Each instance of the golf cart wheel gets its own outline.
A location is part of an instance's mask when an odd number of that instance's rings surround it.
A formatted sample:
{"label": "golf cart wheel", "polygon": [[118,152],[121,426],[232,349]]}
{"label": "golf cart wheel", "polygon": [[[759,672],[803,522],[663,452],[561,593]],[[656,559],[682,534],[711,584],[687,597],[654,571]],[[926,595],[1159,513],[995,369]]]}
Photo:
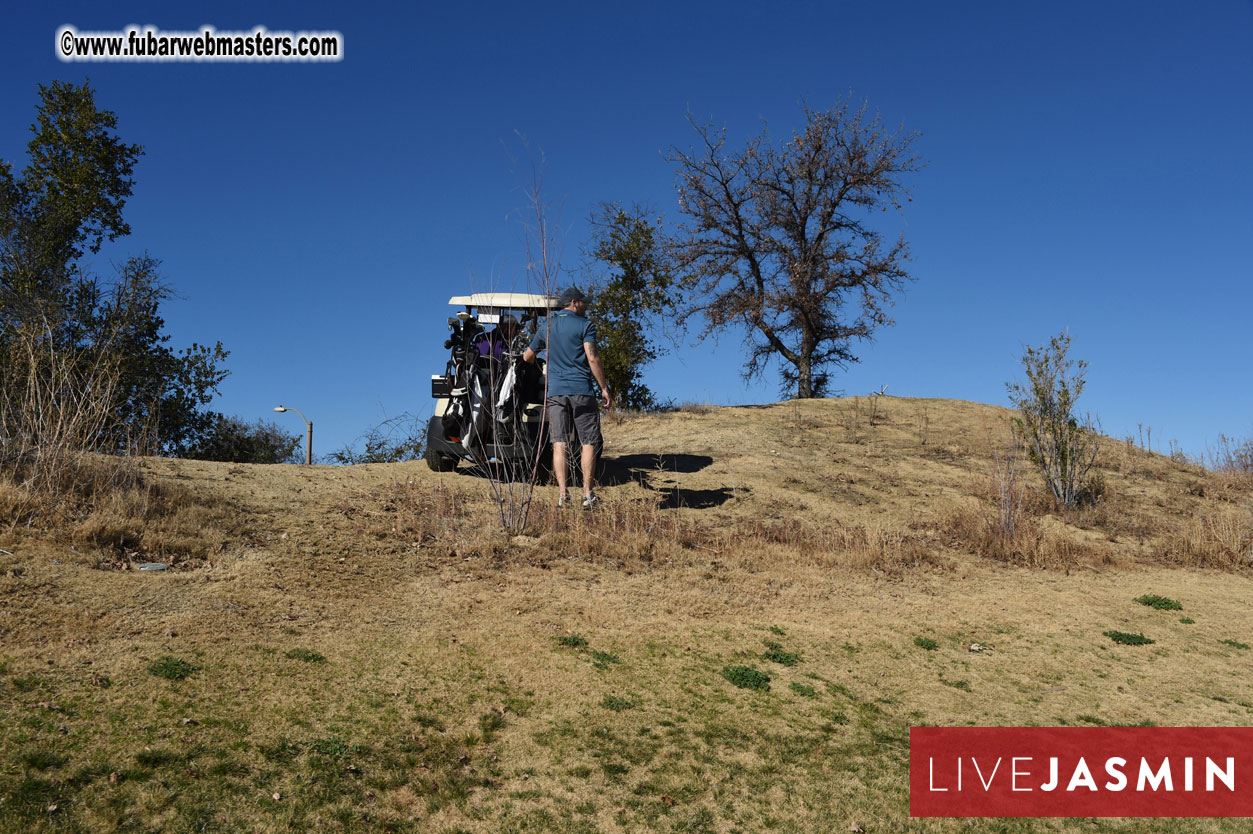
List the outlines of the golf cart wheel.
{"label": "golf cart wheel", "polygon": [[453,471],[457,467],[459,460],[455,457],[443,454],[428,448],[425,455],[425,459],[429,468],[433,471],[438,472],[446,472]]}

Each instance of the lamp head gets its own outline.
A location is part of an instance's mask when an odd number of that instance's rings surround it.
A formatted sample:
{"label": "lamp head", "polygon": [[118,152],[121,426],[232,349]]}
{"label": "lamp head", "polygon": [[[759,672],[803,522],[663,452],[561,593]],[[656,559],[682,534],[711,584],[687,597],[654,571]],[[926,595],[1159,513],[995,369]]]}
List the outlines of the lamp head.
{"label": "lamp head", "polygon": [[284,407],[282,406],[278,406],[273,409],[276,412],[283,413],[287,411],[288,410]]}

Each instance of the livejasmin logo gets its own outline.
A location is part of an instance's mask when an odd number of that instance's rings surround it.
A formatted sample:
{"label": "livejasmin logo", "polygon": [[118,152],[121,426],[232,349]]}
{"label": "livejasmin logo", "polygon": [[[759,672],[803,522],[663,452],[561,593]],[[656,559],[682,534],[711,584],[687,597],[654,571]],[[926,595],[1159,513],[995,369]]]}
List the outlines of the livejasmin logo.
{"label": "livejasmin logo", "polygon": [[[1072,772],[1063,790],[1074,791],[1078,789],[1119,791],[1126,790],[1130,784],[1125,771],[1129,761],[1121,757],[1110,757],[1104,761],[1104,771],[1111,779],[1099,787],[1085,758],[1081,756],[1073,766],[1066,768]],[[1011,781],[1010,790],[1015,792],[1054,791],[1061,785],[1060,775],[1061,767],[1058,757],[1049,757],[1049,781],[1033,785],[1031,780],[1032,772],[1020,769],[1029,766],[1036,760],[1032,757],[1012,757],[1008,777]],[[1140,758],[1138,776],[1134,791],[1159,790],[1172,791],[1176,789],[1169,757],[1162,759],[1156,770],[1147,758]],[[1227,757],[1222,767],[1207,756],[1205,763],[1205,791],[1213,791],[1217,780],[1230,791],[1235,791],[1235,757]],[[970,757],[969,762],[985,791],[990,791],[1005,757],[997,757],[986,778],[977,758]],[[1182,765],[1183,780],[1181,790],[1194,791],[1194,761],[1192,757],[1184,757]],[[927,757],[930,776],[929,791],[949,791],[950,787],[937,786],[935,778],[935,757]],[[963,791],[963,759],[959,757],[956,762],[956,791]]]}
{"label": "livejasmin logo", "polygon": [[910,750],[911,816],[1142,816],[1253,816],[1253,728],[912,728]]}

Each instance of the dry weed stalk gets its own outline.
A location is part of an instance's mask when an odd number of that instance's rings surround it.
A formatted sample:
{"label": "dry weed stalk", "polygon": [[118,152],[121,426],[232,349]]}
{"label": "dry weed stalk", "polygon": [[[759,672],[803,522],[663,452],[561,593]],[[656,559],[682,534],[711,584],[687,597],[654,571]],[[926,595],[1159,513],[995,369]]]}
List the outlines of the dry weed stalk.
{"label": "dry weed stalk", "polygon": [[991,449],[992,472],[996,510],[993,532],[1007,548],[1012,548],[1017,540],[1020,521],[1023,513],[1024,491],[1018,477],[1020,467],[1024,459],[1024,450],[1011,431],[1001,433],[1000,443],[988,438]]}
{"label": "dry weed stalk", "polygon": [[860,430],[861,406],[861,400],[859,396],[854,396],[851,405],[851,409],[847,408],[844,409],[844,425],[849,443],[856,444],[861,443]]}
{"label": "dry weed stalk", "polygon": [[1220,434],[1217,446],[1206,455],[1208,468],[1214,471],[1228,475],[1243,476],[1253,486],[1253,438],[1247,438],[1242,441]]}
{"label": "dry weed stalk", "polygon": [[1167,560],[1187,566],[1227,569],[1253,567],[1253,505],[1220,507],[1198,515],[1192,515],[1168,530],[1162,542],[1162,547]]}
{"label": "dry weed stalk", "polygon": [[[543,157],[536,161],[532,155],[528,179],[518,182],[527,199],[526,213],[530,219],[525,223],[526,273],[528,287],[539,287],[543,295],[552,295],[561,269],[560,247],[549,221],[550,211],[542,197]],[[537,483],[546,476],[543,462],[548,452],[543,442],[536,444],[533,457],[520,463],[495,459],[478,462],[487,475],[501,528],[507,533],[517,535],[526,529]],[[490,445],[497,445],[505,428],[498,424],[494,414],[490,420]],[[545,438],[547,415],[545,407],[540,409],[538,437]],[[516,435],[524,431],[520,424],[507,427]],[[497,390],[496,379],[491,379],[489,390]],[[547,376],[543,400],[547,402]],[[507,360],[516,362],[521,360],[514,355]],[[514,417],[521,419],[520,410]],[[519,135],[525,148],[525,139]]]}
{"label": "dry weed stalk", "polygon": [[0,374],[5,386],[0,398],[0,467],[24,498],[28,509],[93,495],[112,488],[132,485],[138,476],[133,467],[98,455],[101,439],[113,418],[112,404],[119,377],[119,358],[107,350],[86,352],[73,346],[58,345],[47,322],[19,327],[7,342]]}

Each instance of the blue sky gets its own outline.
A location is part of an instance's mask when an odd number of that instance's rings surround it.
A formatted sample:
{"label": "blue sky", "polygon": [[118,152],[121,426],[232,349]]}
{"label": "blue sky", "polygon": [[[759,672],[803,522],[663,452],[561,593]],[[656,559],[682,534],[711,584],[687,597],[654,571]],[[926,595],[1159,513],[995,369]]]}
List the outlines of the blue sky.
{"label": "blue sky", "polygon": [[[1201,453],[1222,434],[1253,435],[1253,254],[1253,2],[1206,0],[1197,3],[1121,2],[1032,4],[980,2],[586,4],[204,3],[192,11],[166,3],[45,3],[6,10],[0,39],[0,157],[22,166],[39,83],[90,78],[100,106],[117,112],[121,137],[146,146],[126,213],[134,234],[101,252],[93,266],[103,276],[128,253],[154,254],[180,295],[165,311],[174,344],[223,340],[231,373],[214,408],[249,419],[276,417],[278,402],[299,408],[316,423],[315,454],[336,450],[388,415],[430,410],[428,375],[441,371],[448,296],[493,288],[524,290],[525,148],[545,157],[544,192],[560,228],[564,265],[579,276],[591,208],[601,200],[649,203],[671,228],[678,220],[667,148],[694,140],[686,113],[724,125],[734,145],[762,130],[785,136],[800,125],[800,101],[824,108],[850,93],[921,137],[916,145],[928,166],[909,180],[914,201],[886,222],[910,241],[915,279],[894,312],[898,324],[859,350],[862,361],[834,380],[839,390],[1006,403],[1004,383],[1018,375],[1021,349],[1069,328],[1074,355],[1092,364],[1082,405],[1099,416],[1107,433],[1121,437],[1151,425],[1156,447],[1176,439],[1188,453]],[[66,23],[86,32],[149,24],[165,29],[337,30],[345,37],[345,60],[334,64],[60,63],[53,52],[55,30]],[[730,333],[658,362],[649,375],[660,396],[720,405],[778,400],[777,374],[745,385],[741,335]]]}

